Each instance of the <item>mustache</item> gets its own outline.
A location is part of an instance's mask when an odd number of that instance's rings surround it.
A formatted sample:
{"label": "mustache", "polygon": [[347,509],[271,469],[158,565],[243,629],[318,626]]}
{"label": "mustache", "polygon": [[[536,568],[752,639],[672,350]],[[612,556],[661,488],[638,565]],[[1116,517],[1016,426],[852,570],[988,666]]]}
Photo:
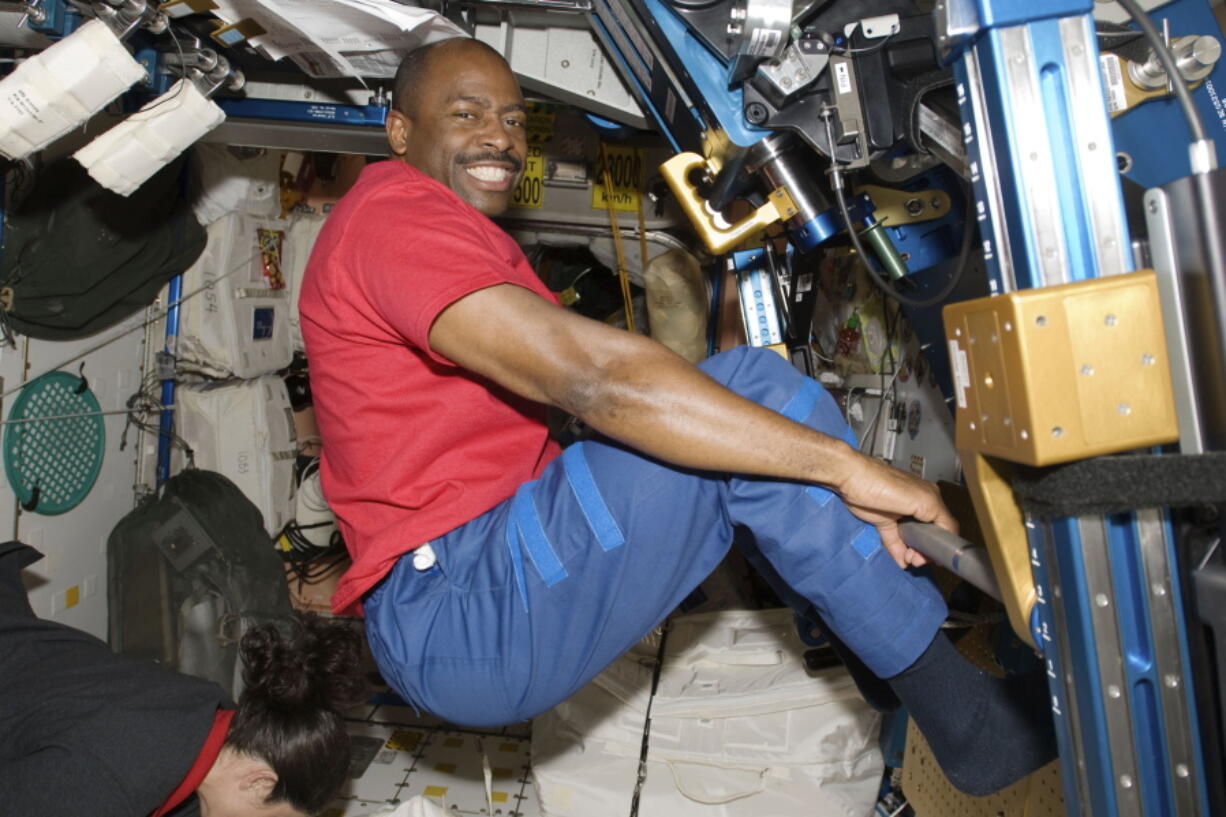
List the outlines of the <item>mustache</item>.
{"label": "mustache", "polygon": [[481,162],[496,162],[510,164],[516,173],[522,169],[522,161],[508,152],[501,153],[490,151],[485,152],[469,154],[457,154],[454,159],[455,163],[463,165]]}

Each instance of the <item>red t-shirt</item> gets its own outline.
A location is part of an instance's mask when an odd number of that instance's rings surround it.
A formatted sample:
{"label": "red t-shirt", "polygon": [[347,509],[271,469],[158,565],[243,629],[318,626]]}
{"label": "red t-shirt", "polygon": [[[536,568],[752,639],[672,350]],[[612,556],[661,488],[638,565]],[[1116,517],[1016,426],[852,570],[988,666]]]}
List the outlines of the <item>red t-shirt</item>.
{"label": "red t-shirt", "polygon": [[467,294],[495,284],[516,283],[557,304],[511,237],[445,186],[405,163],[393,160],[369,165],[331,213],[314,246],[305,274],[299,305],[315,409],[323,444],[321,471],[323,488],[354,562],[339,583],[331,605],[336,614],[358,612],[360,597],[390,571],[399,556],[479,515],[513,494],[521,483],[535,478],[559,450],[546,433],[545,408],[464,370],[430,350],[427,335],[439,312]]}

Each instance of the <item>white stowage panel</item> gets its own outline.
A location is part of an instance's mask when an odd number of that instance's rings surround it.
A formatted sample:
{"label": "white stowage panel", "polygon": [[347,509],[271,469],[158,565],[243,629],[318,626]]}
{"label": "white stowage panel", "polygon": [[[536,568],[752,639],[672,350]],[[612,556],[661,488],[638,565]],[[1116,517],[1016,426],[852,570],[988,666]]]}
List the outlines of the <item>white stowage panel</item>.
{"label": "white stowage panel", "polygon": [[295,351],[305,351],[302,337],[298,307],[305,269],[315,242],[327,218],[320,215],[301,215],[295,217],[288,232],[289,262],[286,267],[286,277],[291,294],[290,329],[292,346]]}
{"label": "white stowage panel", "polygon": [[181,367],[215,377],[253,378],[285,368],[293,359],[290,322],[291,304],[289,281],[286,271],[296,263],[294,245],[288,240],[290,221],[231,213],[208,226],[208,245],[195,264],[184,273],[178,356]]}
{"label": "white stowage panel", "polygon": [[[790,610],[721,612],[674,619],[652,708],[647,774],[640,800],[639,817],[868,817],[874,810],[884,767],[877,738],[880,717],[866,705],[844,669],[806,672]],[[533,722],[532,767],[543,814],[552,817],[623,817],[635,786],[652,675],[655,646],[646,641],[623,656],[577,694]]]}
{"label": "white stowage panel", "polygon": [[287,388],[279,377],[266,376],[249,381],[238,381],[215,385],[181,388],[176,397],[176,431],[193,448],[197,467],[219,472],[234,482],[259,509],[270,535],[276,535],[295,512],[293,472],[296,448],[292,415]]}

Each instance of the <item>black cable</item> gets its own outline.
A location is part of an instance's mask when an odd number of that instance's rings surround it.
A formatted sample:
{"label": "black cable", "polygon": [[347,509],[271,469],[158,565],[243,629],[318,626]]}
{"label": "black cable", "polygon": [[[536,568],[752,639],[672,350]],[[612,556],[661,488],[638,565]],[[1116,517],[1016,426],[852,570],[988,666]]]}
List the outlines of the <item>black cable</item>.
{"label": "black cable", "polygon": [[886,45],[897,32],[892,32],[873,45],[860,48],[849,48],[845,46],[831,46],[832,53],[848,56],[863,55],[874,53],[883,49]]}
{"label": "black cable", "polygon": [[1204,141],[1206,137],[1204,126],[1174,57],[1148,15],[1135,0],[1117,0],[1140,27],[1165,69],[1176,96],[1182,109],[1194,142]]}
{"label": "black cable", "polygon": [[968,267],[972,244],[971,237],[975,228],[974,217],[974,195],[968,195],[962,242],[957,269],[938,293],[926,299],[911,298],[898,292],[890,283],[884,280],[868,262],[868,256],[855,228],[849,210],[844,192],[840,168],[834,153],[833,128],[830,119],[830,109],[826,109],[823,113],[832,163],[830,170],[833,191],[850,240],[855,250],[860,257],[871,279],[886,295],[912,308],[925,308],[939,304],[950,295],[963,278]]}

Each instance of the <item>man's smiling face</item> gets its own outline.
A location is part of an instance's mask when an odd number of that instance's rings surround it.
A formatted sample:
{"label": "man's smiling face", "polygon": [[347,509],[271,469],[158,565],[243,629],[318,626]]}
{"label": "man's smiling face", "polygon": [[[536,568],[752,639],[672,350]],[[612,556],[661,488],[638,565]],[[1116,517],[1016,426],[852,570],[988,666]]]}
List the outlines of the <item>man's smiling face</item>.
{"label": "man's smiling face", "polygon": [[525,110],[518,83],[501,57],[469,39],[446,42],[431,55],[418,87],[404,107],[390,112],[387,129],[393,154],[455,191],[462,198],[485,215],[497,215],[507,210],[526,155]]}

